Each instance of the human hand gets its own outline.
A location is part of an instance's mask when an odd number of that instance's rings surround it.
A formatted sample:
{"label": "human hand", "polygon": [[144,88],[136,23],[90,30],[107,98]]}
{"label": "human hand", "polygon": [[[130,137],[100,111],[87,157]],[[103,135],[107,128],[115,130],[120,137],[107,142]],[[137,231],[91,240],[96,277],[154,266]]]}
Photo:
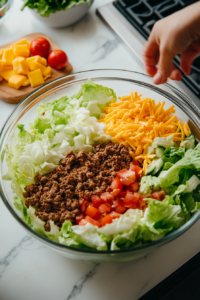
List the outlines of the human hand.
{"label": "human hand", "polygon": [[173,66],[173,59],[177,54],[181,54],[180,65],[181,70],[187,75],[189,75],[191,71],[191,65],[196,56],[200,53],[200,2],[198,2],[185,8],[155,23],[151,33],[144,49],[144,53],[143,53],[146,72],[153,77],[154,84],[166,83],[168,77],[174,80],[180,81],[182,76],[180,71]]}

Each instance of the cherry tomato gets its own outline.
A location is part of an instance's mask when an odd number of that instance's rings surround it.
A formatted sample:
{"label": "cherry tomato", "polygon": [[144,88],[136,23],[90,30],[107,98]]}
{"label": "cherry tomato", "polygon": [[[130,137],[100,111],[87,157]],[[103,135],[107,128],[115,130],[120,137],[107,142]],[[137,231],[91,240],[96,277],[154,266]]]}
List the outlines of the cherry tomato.
{"label": "cherry tomato", "polygon": [[49,41],[44,38],[40,37],[39,37],[37,38],[36,38],[31,41],[30,50],[30,51],[33,56],[38,55],[40,55],[42,57],[47,58],[50,52],[51,47]]}
{"label": "cherry tomato", "polygon": [[51,52],[50,53],[48,56],[48,62],[51,67],[60,70],[58,69],[62,69],[67,66],[68,62],[68,58],[65,52],[61,50],[55,50]]}

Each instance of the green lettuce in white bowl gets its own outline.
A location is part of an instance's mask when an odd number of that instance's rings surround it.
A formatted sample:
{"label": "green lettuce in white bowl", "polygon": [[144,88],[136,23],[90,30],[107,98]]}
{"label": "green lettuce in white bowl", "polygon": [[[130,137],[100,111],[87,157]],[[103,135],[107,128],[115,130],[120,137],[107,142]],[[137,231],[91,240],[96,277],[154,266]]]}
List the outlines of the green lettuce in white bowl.
{"label": "green lettuce in white bowl", "polygon": [[75,23],[81,19],[88,11],[90,7],[94,0],[58,0],[54,1],[50,0],[36,0],[38,1],[30,0],[23,0],[24,4],[22,10],[26,7],[30,8],[34,16],[34,17],[51,27],[64,27],[69,26]]}

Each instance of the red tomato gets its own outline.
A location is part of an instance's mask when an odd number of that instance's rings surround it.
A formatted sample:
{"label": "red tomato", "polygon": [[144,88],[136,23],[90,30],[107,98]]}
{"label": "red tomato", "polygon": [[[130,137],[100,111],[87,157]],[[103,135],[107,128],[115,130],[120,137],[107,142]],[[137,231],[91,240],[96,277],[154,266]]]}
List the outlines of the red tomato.
{"label": "red tomato", "polygon": [[139,202],[139,207],[142,211],[143,210],[147,207],[147,201],[145,201],[141,198]]}
{"label": "red tomato", "polygon": [[131,184],[132,191],[134,192],[138,192],[140,183],[138,182],[134,182],[136,183]]}
{"label": "red tomato", "polygon": [[120,193],[120,189],[114,189],[111,193],[112,196],[115,197],[119,195]]}
{"label": "red tomato", "polygon": [[61,50],[55,50],[51,52],[50,53],[48,56],[48,62],[51,67],[60,70],[58,69],[62,69],[67,66],[68,62],[68,58],[65,52]]}
{"label": "red tomato", "polygon": [[95,226],[96,226],[100,227],[100,223],[89,216],[87,216],[86,215],[85,220]]}
{"label": "red tomato", "polygon": [[122,215],[121,214],[116,212],[117,211],[113,211],[110,213],[108,214],[110,215],[112,219],[118,218]]}
{"label": "red tomato", "polygon": [[99,207],[99,211],[102,213],[108,213],[112,210],[111,209],[108,205],[104,204],[101,204]]}
{"label": "red tomato", "polygon": [[79,200],[79,201],[81,212],[82,213],[84,214],[86,210],[90,203],[89,201],[82,199]]}
{"label": "red tomato", "polygon": [[85,219],[82,219],[79,223],[80,226],[84,226],[89,222]]}
{"label": "red tomato", "polygon": [[127,210],[126,209],[123,202],[120,200],[118,199],[114,201],[112,207],[113,208],[115,209],[115,212],[122,214],[123,213]]}
{"label": "red tomato", "polygon": [[139,167],[140,166],[134,165],[132,162],[130,165],[130,170],[135,172],[136,178],[138,180],[140,180],[140,176],[139,171],[143,169]]}
{"label": "red tomato", "polygon": [[109,192],[105,192],[101,194],[100,197],[102,203],[105,203],[113,200],[114,198]]}
{"label": "red tomato", "polygon": [[101,226],[103,226],[107,224],[112,223],[112,217],[110,215],[106,215],[101,221]]}
{"label": "red tomato", "polygon": [[103,215],[99,210],[97,214],[94,218],[96,220],[101,221],[101,220],[103,216]]}
{"label": "red tomato", "polygon": [[129,208],[133,208],[133,209],[139,206],[139,203],[140,199],[141,199],[139,194],[135,192],[134,193],[130,192],[127,192],[126,196],[124,200],[124,205]]}
{"label": "red tomato", "polygon": [[98,209],[90,205],[89,205],[86,210],[85,213],[87,215],[93,218],[97,215],[98,211]]}
{"label": "red tomato", "polygon": [[136,178],[135,172],[134,172],[130,170],[124,169],[120,171],[117,174],[117,175],[119,178],[122,184],[127,185],[127,186],[134,182],[135,182]]}
{"label": "red tomato", "polygon": [[116,189],[120,189],[121,192],[123,190],[123,186],[122,183],[121,183],[119,178],[117,177],[115,178],[114,179],[111,184],[111,187],[114,191]]}
{"label": "red tomato", "polygon": [[162,191],[155,191],[151,194],[151,198],[161,201],[165,199],[166,194],[164,190],[160,190]]}
{"label": "red tomato", "polygon": [[39,37],[32,40],[30,46],[30,51],[33,56],[38,55],[40,55],[42,57],[47,58],[50,52],[51,47],[49,41],[42,37]]}
{"label": "red tomato", "polygon": [[79,214],[81,215],[76,216],[76,225],[79,225],[79,222],[84,219],[84,215],[83,214]]}
{"label": "red tomato", "polygon": [[140,165],[136,159],[135,160],[134,158],[132,163],[137,166],[140,167]]}
{"label": "red tomato", "polygon": [[94,207],[98,208],[101,203],[100,197],[96,195],[92,195],[91,198],[92,202]]}

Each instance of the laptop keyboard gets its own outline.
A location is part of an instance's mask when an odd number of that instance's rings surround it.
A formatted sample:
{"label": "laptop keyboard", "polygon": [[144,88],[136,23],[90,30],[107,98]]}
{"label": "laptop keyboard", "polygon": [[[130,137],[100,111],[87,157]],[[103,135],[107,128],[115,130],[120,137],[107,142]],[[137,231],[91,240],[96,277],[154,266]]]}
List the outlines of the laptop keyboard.
{"label": "laptop keyboard", "polygon": [[[114,5],[124,16],[140,33],[145,39],[147,39],[152,29],[155,22],[193,3],[198,2],[193,0],[118,0],[113,2]],[[183,73],[183,81],[200,99],[200,54],[194,61],[191,70],[191,74],[187,76]],[[180,59],[178,55],[174,60],[174,64],[180,71],[179,64]]]}

